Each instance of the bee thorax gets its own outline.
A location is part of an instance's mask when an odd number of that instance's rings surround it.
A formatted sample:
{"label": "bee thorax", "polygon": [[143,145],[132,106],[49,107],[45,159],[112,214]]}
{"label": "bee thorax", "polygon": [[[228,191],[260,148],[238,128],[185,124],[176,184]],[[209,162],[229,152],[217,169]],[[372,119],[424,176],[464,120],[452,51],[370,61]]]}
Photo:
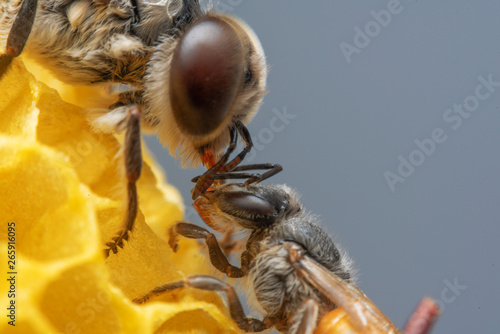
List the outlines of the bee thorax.
{"label": "bee thorax", "polygon": [[287,331],[295,322],[294,317],[307,299],[311,298],[317,301],[320,306],[320,314],[324,314],[336,307],[326,299],[314,288],[299,276],[291,264],[288,259],[288,252],[280,245],[276,245],[260,253],[254,260],[249,275],[250,281],[253,282],[255,295],[263,309],[271,316],[276,316],[285,320],[283,327],[278,329],[281,331]]}

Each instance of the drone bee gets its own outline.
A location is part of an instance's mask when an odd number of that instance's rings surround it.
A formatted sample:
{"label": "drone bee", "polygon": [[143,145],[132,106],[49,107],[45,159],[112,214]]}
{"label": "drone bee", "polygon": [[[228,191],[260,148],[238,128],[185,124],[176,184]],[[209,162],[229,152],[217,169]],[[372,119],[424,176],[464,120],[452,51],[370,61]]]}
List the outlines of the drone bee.
{"label": "drone bee", "polygon": [[[238,228],[249,233],[245,249],[241,255],[241,267],[231,265],[222,251],[214,234],[199,226],[184,222],[177,223],[171,230],[169,244],[176,250],[178,236],[205,240],[212,265],[229,277],[237,278],[247,276],[258,301],[267,314],[263,320],[247,318],[233,288],[217,278],[201,275],[187,277],[182,281],[159,286],[133,301],[140,304],[152,297],[176,289],[186,287],[223,292],[227,295],[230,314],[241,330],[249,332],[258,332],[273,327],[282,332],[295,333],[312,333],[323,316],[339,306],[347,313],[357,332],[368,333],[400,333],[396,326],[354,285],[352,262],[320,226],[317,218],[304,209],[296,192],[284,185],[241,184],[233,182],[222,185],[203,193],[193,204],[206,224],[218,231]],[[411,333],[426,333],[417,331]]]}
{"label": "drone bee", "polygon": [[[89,112],[88,118],[95,129],[105,132],[126,131],[125,156],[128,184],[128,212],[124,227],[117,238],[107,246],[115,253],[133,227],[137,210],[137,193],[135,184],[141,173],[140,130],[158,134],[159,139],[184,166],[194,166],[204,163],[209,168],[196,187],[192,197],[196,197],[212,184],[214,174],[228,172],[240,163],[252,146],[251,136],[245,126],[259,109],[266,91],[267,66],[261,45],[251,28],[237,18],[203,9],[198,0],[9,0],[0,4],[0,41],[6,38],[6,52],[0,56],[0,77],[7,71],[11,62],[23,51],[48,69],[60,80],[73,85],[120,84],[126,88],[118,95],[118,101],[106,109]],[[230,162],[229,155],[236,145],[239,134],[244,142],[244,149]]]}

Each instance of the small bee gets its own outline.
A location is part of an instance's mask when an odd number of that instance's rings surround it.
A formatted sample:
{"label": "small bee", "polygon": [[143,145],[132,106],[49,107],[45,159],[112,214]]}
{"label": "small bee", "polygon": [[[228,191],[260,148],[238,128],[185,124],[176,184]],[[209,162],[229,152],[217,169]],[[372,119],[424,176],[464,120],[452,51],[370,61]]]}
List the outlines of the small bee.
{"label": "small bee", "polygon": [[[282,332],[295,333],[312,333],[323,316],[338,307],[344,310],[350,318],[356,332],[367,333],[402,333],[364,294],[354,283],[352,262],[343,250],[338,247],[321,227],[316,217],[304,209],[296,192],[285,185],[271,185],[228,183],[205,192],[193,203],[205,222],[211,227],[221,232],[231,228],[249,232],[245,249],[241,255],[241,268],[230,264],[223,252],[214,234],[199,226],[184,222],[177,223],[171,230],[169,244],[176,250],[178,235],[193,239],[204,239],[209,251],[210,260],[214,267],[229,277],[238,278],[246,275],[257,300],[267,314],[263,320],[248,318],[244,313],[234,289],[226,283],[210,276],[188,276],[185,280],[158,286],[142,297],[135,299],[135,303],[143,303],[153,296],[184,287],[226,292],[231,316],[240,329],[249,332],[258,332],[273,327]],[[411,333],[426,333],[418,330]]]}
{"label": "small bee", "polygon": [[[119,94],[118,101],[106,109],[89,112],[89,120],[96,129],[103,132],[130,131],[133,135],[128,142],[132,149],[125,149],[129,186],[128,197],[129,207],[124,229],[110,246],[114,253],[132,228],[137,210],[137,195],[135,187],[141,169],[140,130],[158,134],[159,139],[184,166],[196,166],[204,162],[210,168],[200,180],[192,196],[196,196],[212,183],[212,175],[229,171],[241,162],[252,146],[251,136],[245,126],[259,109],[266,91],[267,66],[261,44],[251,28],[237,18],[203,9],[198,0],[10,0],[0,3],[0,42],[6,42],[5,54],[0,55],[0,78],[7,70],[12,60],[24,51],[54,74],[60,80],[73,85],[120,84],[126,89]],[[238,133],[242,138],[246,146],[233,160],[228,162],[229,153],[235,149]],[[222,152],[228,146],[227,153]]]}

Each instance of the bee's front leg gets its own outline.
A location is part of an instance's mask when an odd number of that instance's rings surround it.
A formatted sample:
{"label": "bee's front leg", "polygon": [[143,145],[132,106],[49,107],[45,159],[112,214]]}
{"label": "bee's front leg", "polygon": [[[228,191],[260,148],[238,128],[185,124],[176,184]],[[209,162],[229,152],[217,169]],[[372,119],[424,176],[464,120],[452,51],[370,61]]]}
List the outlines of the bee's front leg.
{"label": "bee's front leg", "polygon": [[246,332],[258,332],[263,331],[275,325],[277,321],[275,318],[267,317],[262,320],[248,317],[246,315],[236,292],[232,286],[214,277],[203,275],[195,275],[193,276],[188,276],[182,281],[173,282],[158,286],[142,297],[134,299],[133,302],[139,304],[143,304],[151,298],[176,289],[188,287],[208,291],[225,292],[227,299],[231,317],[237,324],[239,328]]}
{"label": "bee's front leg", "polygon": [[[142,91],[136,90],[132,87],[128,87],[129,90],[123,91],[121,87],[120,90],[118,101],[110,106],[106,109],[89,109],[87,113],[87,118],[93,129],[98,132],[107,133],[122,133],[127,131],[128,117],[128,113],[131,108],[135,106],[140,109],[141,113],[141,120],[148,122],[147,115],[142,114],[144,108],[142,96]],[[118,94],[114,90],[113,95]]]}
{"label": "bee's front leg", "polygon": [[[202,175],[195,180],[196,184],[192,191],[192,199],[195,200],[206,191],[213,183],[217,174],[230,171],[236,168],[244,159],[246,155],[250,151],[253,146],[253,144],[250,133],[246,127],[241,121],[236,121],[234,127],[230,129],[230,142],[226,151],[219,161]],[[241,137],[245,145],[242,151],[234,158],[228,162],[230,154],[233,152],[237,144],[238,132]]]}
{"label": "bee's front leg", "polygon": [[248,263],[246,255],[242,255],[241,268],[239,268],[229,263],[218,242],[215,235],[204,228],[197,226],[197,225],[185,222],[179,222],[170,228],[169,244],[175,252],[177,249],[177,243],[178,235],[181,235],[187,238],[194,239],[204,239],[209,251],[210,261],[215,268],[224,273],[229,277],[235,278],[244,277],[248,271]]}
{"label": "bee's front leg", "polygon": [[138,106],[132,105],[128,107],[126,123],[125,152],[125,162],[127,181],[127,211],[123,226],[118,236],[106,244],[109,248],[104,251],[107,257],[110,250],[116,254],[119,247],[123,247],[123,240],[128,240],[129,234],[133,229],[138,210],[138,197],[136,183],[141,173],[142,165],[141,140],[140,123],[140,112]]}

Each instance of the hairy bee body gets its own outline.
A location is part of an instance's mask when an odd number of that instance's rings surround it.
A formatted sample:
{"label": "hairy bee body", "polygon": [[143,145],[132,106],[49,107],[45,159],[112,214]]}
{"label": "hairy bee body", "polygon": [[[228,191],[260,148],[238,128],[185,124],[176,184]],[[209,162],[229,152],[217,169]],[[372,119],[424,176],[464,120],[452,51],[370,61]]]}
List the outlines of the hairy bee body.
{"label": "hairy bee body", "polygon": [[[267,69],[262,49],[252,30],[242,22],[226,15],[214,13],[202,7],[198,0],[167,0],[157,3],[140,0],[10,0],[1,5],[0,29],[2,39],[6,37],[22,1],[39,2],[34,24],[24,50],[26,54],[51,71],[59,80],[72,85],[125,84],[118,102],[107,109],[91,111],[88,117],[96,129],[107,132],[122,130],[126,113],[124,106],[135,104],[140,107],[143,129],[156,134],[172,154],[180,158],[183,165],[196,166],[202,162],[204,148],[211,147],[218,156],[229,142],[229,130],[236,121],[248,122],[258,110],[266,90]],[[231,32],[228,45],[221,45],[221,49],[228,49],[228,55],[222,54],[215,63],[220,63],[231,57],[231,44],[240,43],[241,60],[235,66],[240,68],[232,82],[236,88],[227,96],[221,95],[220,99],[229,101],[221,107],[204,105],[191,112],[190,116],[207,120],[208,125],[215,114],[215,125],[205,129],[203,124],[193,129],[182,121],[184,111],[173,99],[171,90],[172,82],[172,70],[176,51],[182,43],[182,38],[191,27],[204,21],[219,22],[219,26],[230,26],[236,32]],[[214,70],[211,81],[207,81],[207,93],[211,96],[218,92],[212,86],[217,85],[220,78]],[[193,96],[186,96],[187,101],[193,100]],[[178,57],[186,58],[186,51]],[[193,94],[182,91],[176,94]],[[199,106],[198,101],[194,101],[195,108]],[[218,90],[227,91],[224,86]]]}
{"label": "hairy bee body", "polygon": [[[278,331],[293,333],[300,322],[295,318],[303,315],[301,310],[308,299],[313,299],[319,306],[318,319],[337,307],[334,303],[300,276],[289,259],[289,252],[282,246],[286,242],[293,242],[301,245],[308,255],[329,271],[347,282],[353,282],[354,270],[350,258],[335,244],[331,238],[320,226],[319,220],[313,215],[305,210],[299,200],[298,194],[286,185],[249,185],[245,187],[234,183],[218,187],[213,193],[206,193],[207,200],[200,199],[200,206],[203,212],[212,217],[217,225],[211,226],[221,231],[228,227],[234,228],[251,229],[252,231],[246,243],[246,249],[242,258],[242,263],[248,263],[248,282],[254,292],[256,299],[269,317],[281,320],[277,326]],[[262,216],[261,199],[271,205],[268,212]],[[259,208],[259,213],[250,208],[255,202]],[[243,198],[245,203],[238,201]]]}
{"label": "hairy bee body", "polygon": [[[152,6],[139,2],[142,13],[147,19],[135,24],[135,15],[132,3],[128,0],[102,1],[81,0],[77,1],[63,0],[39,0],[37,15],[25,52],[48,68],[62,81],[76,85],[81,85],[105,82],[127,83],[142,89],[147,64],[160,40],[175,36],[187,24],[201,15],[201,8],[196,6],[186,7],[180,1],[170,1],[170,6],[166,7]],[[174,4],[179,8],[172,8]],[[169,16],[169,10],[173,16]]]}
{"label": "hairy bee body", "polygon": [[[296,217],[286,223],[280,223],[269,231],[267,236],[261,242],[251,242],[250,247],[258,247],[260,251],[253,261],[249,271],[249,279],[252,283],[255,295],[259,303],[269,316],[279,316],[285,320],[284,324],[276,328],[281,332],[295,332],[294,327],[300,322],[294,317],[301,314],[301,308],[308,299],[313,299],[319,304],[318,320],[337,306],[315,288],[301,278],[288,259],[288,253],[281,245],[285,240],[306,241],[307,246],[303,247],[319,262],[330,270],[348,281],[352,278],[352,271],[349,260],[344,256],[340,257],[340,252],[328,236],[321,238],[325,233],[314,223],[310,220],[310,216]],[[314,232],[314,239],[306,239],[298,235],[297,231]],[[322,249],[323,253],[318,254],[313,251]]]}
{"label": "hairy bee body", "polygon": [[[187,287],[212,291],[225,292],[231,317],[242,330],[248,332],[260,332],[274,327],[281,332],[313,334],[316,329],[327,330],[337,329],[351,333],[402,333],[355,284],[353,264],[346,254],[323,229],[317,217],[306,211],[300,202],[298,194],[286,185],[269,185],[233,182],[217,186],[203,191],[193,204],[206,224],[220,232],[232,231],[248,235],[236,242],[226,237],[218,241],[215,234],[204,228],[188,222],[179,222],[170,229],[169,245],[176,251],[179,236],[195,239],[204,239],[212,265],[221,272],[232,278],[245,278],[245,286],[266,313],[262,320],[247,316],[244,311],[233,287],[219,279],[204,275],[188,276],[181,281],[171,282],[155,287],[146,294],[132,301],[141,304],[153,297],[177,289]],[[410,319],[406,328],[413,334],[427,334],[438,313],[437,306],[430,301],[417,309]],[[233,250],[240,249],[244,243],[240,267],[232,265],[226,256]],[[220,175],[224,179],[248,178],[249,174],[232,173]],[[250,174],[250,181],[256,175]]]}

